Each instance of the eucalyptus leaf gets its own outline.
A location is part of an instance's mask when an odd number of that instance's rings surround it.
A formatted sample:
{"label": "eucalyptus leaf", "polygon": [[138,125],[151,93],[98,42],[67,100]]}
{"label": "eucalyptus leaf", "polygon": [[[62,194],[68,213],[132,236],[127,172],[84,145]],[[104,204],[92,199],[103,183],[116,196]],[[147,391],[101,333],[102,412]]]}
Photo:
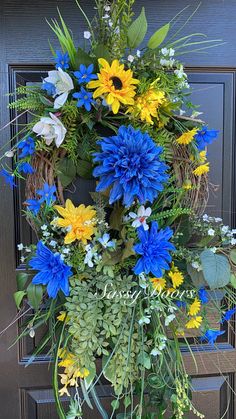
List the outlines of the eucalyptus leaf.
{"label": "eucalyptus leaf", "polygon": [[236,249],[232,249],[230,252],[230,258],[233,263],[236,264]]}
{"label": "eucalyptus leaf", "polygon": [[207,284],[204,278],[203,273],[202,271],[198,271],[194,268],[193,268],[191,264],[187,264],[187,271],[191,278],[194,285],[195,286],[198,288],[200,288],[207,285]]}
{"label": "eucalyptus leaf", "polygon": [[58,162],[57,167],[57,173],[59,178],[61,182],[63,187],[66,187],[75,179],[76,175],[76,167],[72,160],[67,157],[65,157]]}
{"label": "eucalyptus leaf", "polygon": [[27,288],[27,295],[29,304],[31,305],[33,309],[37,310],[42,300],[43,292],[43,288],[41,285],[37,285],[30,283]]}
{"label": "eucalyptus leaf", "polygon": [[14,298],[17,309],[19,310],[20,306],[21,303],[23,299],[26,294],[26,292],[24,291],[18,291],[14,293]]}
{"label": "eucalyptus leaf", "polygon": [[170,23],[167,23],[156,31],[150,38],[147,44],[148,48],[152,49],[156,49],[158,46],[162,44],[162,43],[165,39],[169,31],[170,27]]}
{"label": "eucalyptus leaf", "polygon": [[24,272],[18,272],[16,278],[17,283],[17,287],[18,291],[21,291],[25,289],[25,286],[27,282],[28,278],[28,274]]}
{"label": "eucalyptus leaf", "polygon": [[215,289],[220,288],[225,286],[229,283],[230,279],[230,265],[227,258],[225,256],[216,254],[209,250],[204,250],[200,255],[201,262],[203,270],[204,277],[211,289]]}
{"label": "eucalyptus leaf", "polygon": [[234,289],[235,288],[236,290],[236,276],[233,274],[231,274],[230,278],[230,282]]}
{"label": "eucalyptus leaf", "polygon": [[127,37],[128,35],[128,44],[131,49],[136,48],[140,45],[144,38],[146,34],[147,30],[147,22],[145,14],[145,10],[143,6],[140,14],[137,19],[134,20],[131,24],[128,30]]}

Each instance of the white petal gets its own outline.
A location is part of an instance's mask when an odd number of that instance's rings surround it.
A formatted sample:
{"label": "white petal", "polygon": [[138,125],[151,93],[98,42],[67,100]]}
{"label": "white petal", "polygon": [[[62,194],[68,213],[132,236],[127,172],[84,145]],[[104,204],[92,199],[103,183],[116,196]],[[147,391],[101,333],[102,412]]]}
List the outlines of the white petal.
{"label": "white petal", "polygon": [[137,218],[137,214],[133,212],[130,212],[129,215],[129,217],[134,219]]}
{"label": "white petal", "polygon": [[54,104],[54,109],[58,109],[63,106],[66,101],[68,97],[68,92],[66,92],[62,94],[55,99]]}
{"label": "white petal", "polygon": [[153,210],[149,207],[147,208],[146,208],[145,212],[145,216],[148,217],[151,215],[152,211]]}

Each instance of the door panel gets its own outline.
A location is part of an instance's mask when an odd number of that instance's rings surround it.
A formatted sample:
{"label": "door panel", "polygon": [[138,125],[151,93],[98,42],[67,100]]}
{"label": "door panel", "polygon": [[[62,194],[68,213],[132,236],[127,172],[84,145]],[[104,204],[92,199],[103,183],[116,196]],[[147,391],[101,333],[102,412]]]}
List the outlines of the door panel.
{"label": "door panel", "polygon": [[[234,148],[235,124],[235,87],[236,59],[235,30],[236,5],[235,1],[203,0],[201,8],[186,28],[185,33],[199,32],[199,27],[212,38],[223,37],[227,44],[212,50],[207,54],[185,56],[192,89],[192,100],[199,105],[210,128],[220,129],[220,139],[210,148],[209,155],[211,166],[211,183],[219,186],[217,191],[211,188],[207,212],[224,218],[225,223],[236,227],[235,212],[235,152]],[[51,56],[48,46],[47,39],[53,37],[43,17],[54,17],[58,6],[77,39],[81,38],[86,26],[78,12],[74,0],[52,0],[37,2],[33,0],[5,0],[0,3],[0,89],[1,93],[0,114],[0,126],[5,125],[14,114],[8,115],[6,93],[13,91],[18,83],[23,84],[40,81],[50,67]],[[1,378],[0,383],[0,419],[57,419],[51,387],[51,373],[48,356],[40,355],[30,367],[24,368],[35,346],[35,339],[39,339],[38,335],[33,339],[27,337],[8,350],[18,332],[19,323],[15,322],[0,339]],[[234,320],[215,351],[207,345],[197,346],[192,343],[192,349],[198,364],[197,372],[190,352],[183,352],[187,371],[193,376],[193,398],[197,408],[205,414],[207,419],[218,419],[226,412],[224,419],[236,419],[233,393],[229,388],[235,389],[236,354],[235,349]],[[15,290],[15,272],[24,268],[17,251],[17,242],[31,243],[34,239],[31,231],[21,214],[24,200],[24,187],[23,183],[13,194],[0,179],[0,214],[1,218],[0,231],[0,248],[1,260],[0,283],[1,287],[0,298],[1,315],[0,320],[0,330],[4,329],[14,318],[16,314],[12,295]],[[195,0],[145,0],[138,0],[136,6],[137,11],[145,4],[151,32],[175,15],[180,10],[189,4],[193,8],[197,6]],[[0,131],[0,141],[3,145],[17,129],[17,124]],[[103,388],[102,401],[108,412],[111,399],[111,389],[106,384]],[[93,1],[80,0],[88,15],[93,15]],[[98,411],[86,409],[85,418],[99,417]],[[25,114],[18,122],[24,122]],[[191,419],[196,416],[188,415]],[[67,403],[66,396],[63,403]],[[102,391],[99,387],[97,393]]]}

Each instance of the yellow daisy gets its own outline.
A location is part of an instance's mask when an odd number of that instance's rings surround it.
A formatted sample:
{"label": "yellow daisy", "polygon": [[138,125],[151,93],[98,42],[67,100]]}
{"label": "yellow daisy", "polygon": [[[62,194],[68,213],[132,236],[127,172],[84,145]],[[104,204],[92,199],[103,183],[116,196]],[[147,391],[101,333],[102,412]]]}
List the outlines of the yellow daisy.
{"label": "yellow daisy", "polygon": [[66,318],[66,324],[69,320],[69,317],[68,317],[66,312],[65,311],[61,311],[59,315],[58,314],[57,319],[58,321],[62,321],[63,322]]}
{"label": "yellow daisy", "polygon": [[159,91],[153,88],[148,89],[146,92],[135,98],[135,105],[128,110],[133,113],[133,114],[141,119],[141,121],[145,122],[149,124],[153,125],[154,123],[152,118],[158,118],[158,109],[160,106],[165,100],[165,94],[163,91]]}
{"label": "yellow daisy", "polygon": [[185,325],[187,329],[195,328],[199,328],[202,322],[202,316],[197,316],[192,318],[185,324],[187,325]]}
{"label": "yellow daisy", "polygon": [[169,276],[172,282],[174,288],[178,288],[183,282],[184,281],[184,277],[182,273],[176,268],[173,269],[173,270],[169,272],[168,276]]}
{"label": "yellow daisy", "polygon": [[206,162],[207,159],[206,154],[207,154],[206,150],[202,150],[199,154],[199,160],[201,164],[202,162],[202,164]]}
{"label": "yellow daisy", "polygon": [[176,140],[178,144],[185,145],[187,145],[192,142],[193,139],[198,130],[197,128],[193,128],[193,129],[184,133]]}
{"label": "yellow daisy", "polygon": [[193,173],[194,175],[199,177],[203,175],[204,174],[208,173],[210,169],[209,166],[209,162],[204,164],[203,164],[199,166],[194,170],[193,169]]}
{"label": "yellow daisy", "polygon": [[150,279],[152,283],[154,289],[159,292],[163,290],[165,288],[166,284],[166,280],[163,278],[152,278]]}
{"label": "yellow daisy", "polygon": [[192,185],[190,180],[187,180],[183,183],[182,188],[186,190],[191,190],[192,189]]}
{"label": "yellow daisy", "polygon": [[61,206],[55,205],[54,207],[59,213],[63,218],[56,219],[54,223],[60,227],[68,228],[68,232],[65,237],[65,244],[68,244],[78,240],[82,241],[85,245],[89,239],[90,240],[95,231],[95,220],[96,212],[91,205],[86,207],[82,204],[77,207],[75,207],[71,201],[67,198],[65,208]]}
{"label": "yellow daisy", "polygon": [[120,104],[129,105],[134,105],[134,99],[136,86],[133,86],[139,83],[139,80],[133,78],[133,73],[131,69],[125,70],[124,68],[124,64],[120,64],[118,60],[114,60],[111,65],[104,59],[100,58],[98,61],[100,66],[101,66],[100,73],[98,73],[98,80],[94,80],[89,82],[87,86],[92,89],[96,89],[93,95],[95,99],[103,95],[108,105],[111,105],[113,113],[117,114],[120,108]]}
{"label": "yellow daisy", "polygon": [[192,316],[195,316],[200,310],[201,304],[198,298],[195,298],[194,302],[190,305],[188,314]]}

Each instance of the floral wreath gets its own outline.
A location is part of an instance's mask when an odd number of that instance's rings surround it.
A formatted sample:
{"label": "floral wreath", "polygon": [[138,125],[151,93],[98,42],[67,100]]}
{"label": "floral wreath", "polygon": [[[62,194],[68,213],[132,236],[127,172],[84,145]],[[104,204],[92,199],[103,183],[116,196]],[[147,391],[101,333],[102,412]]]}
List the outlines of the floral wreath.
{"label": "floral wreath", "polygon": [[[190,101],[188,78],[178,57],[194,45],[204,44],[199,33],[178,38],[173,29],[176,18],[156,31],[143,47],[147,24],[144,7],[137,18],[133,19],[132,0],[119,0],[112,2],[96,0],[96,17],[90,22],[78,2],[89,29],[84,32],[85,48],[77,47],[61,15],[49,24],[61,44],[61,52],[52,50],[55,66],[39,86],[19,86],[9,106],[17,112],[29,112],[32,117],[12,143],[12,147],[3,155],[13,160],[12,170],[3,159],[1,174],[12,188],[17,187],[19,179],[26,178],[25,216],[37,233],[38,243],[27,246],[18,244],[22,263],[26,263],[27,271],[18,275],[15,302],[21,313],[30,309],[33,315],[24,322],[22,335],[34,336],[36,329],[46,322],[49,330],[32,357],[37,356],[50,342],[53,361],[53,386],[59,418],[81,418],[84,401],[91,407],[90,396],[104,419],[108,415],[97,395],[96,388],[102,376],[111,383],[114,393],[111,410],[124,412],[122,417],[144,418],[162,416],[168,407],[172,409],[173,418],[179,419],[190,410],[200,417],[204,417],[193,405],[191,399],[191,381],[186,372],[181,352],[181,346],[189,346],[187,336],[194,336],[197,344],[215,345],[217,338],[225,332],[220,327],[234,315],[235,294],[236,232],[223,224],[222,219],[203,215],[208,197],[208,176],[207,148],[217,137],[218,131],[209,128],[199,117],[200,113]],[[94,183],[88,203],[81,202],[81,178],[87,190]],[[221,289],[228,303],[214,303],[215,289]],[[65,412],[60,398],[65,394],[70,398],[69,412]],[[214,307],[217,326],[211,328],[209,315]],[[102,357],[102,367],[95,361]]]}

